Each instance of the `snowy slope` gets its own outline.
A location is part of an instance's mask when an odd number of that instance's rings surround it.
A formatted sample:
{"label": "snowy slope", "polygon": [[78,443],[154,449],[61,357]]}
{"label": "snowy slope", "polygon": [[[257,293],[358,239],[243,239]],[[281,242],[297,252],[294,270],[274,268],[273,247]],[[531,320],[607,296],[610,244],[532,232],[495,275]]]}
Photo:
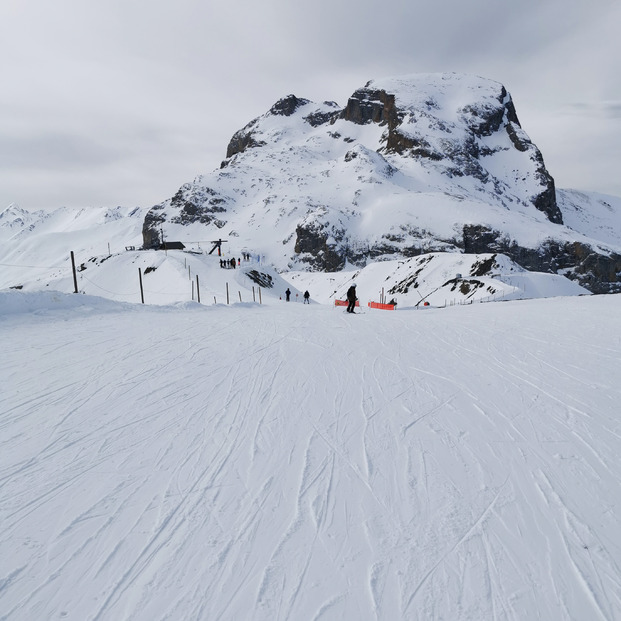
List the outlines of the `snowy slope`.
{"label": "snowy slope", "polygon": [[[70,255],[73,250],[78,265],[94,257],[106,257],[110,253],[121,253],[126,246],[140,247],[142,242],[141,231],[145,210],[122,208],[88,208],[80,209],[62,208],[49,212],[28,212],[13,204],[0,213],[0,289],[17,286],[24,286],[39,289],[64,281],[72,281]],[[73,291],[73,285],[64,289],[61,283],[61,290]]]}
{"label": "snowy slope", "polygon": [[573,297],[406,312],[372,312],[352,317],[333,307],[280,302],[266,304],[145,306],[108,301],[83,294],[0,292],[0,431],[0,618],[9,621],[52,619],[115,621],[202,620],[411,620],[618,619],[621,615],[621,442],[618,404],[621,399],[621,296]]}
{"label": "snowy slope", "polygon": [[[313,272],[279,272],[255,255],[240,261],[237,269],[222,269],[218,255],[198,247],[185,251],[125,250],[116,253],[93,256],[75,252],[78,292],[118,301],[161,305],[200,300],[202,304],[260,301],[268,304],[283,298],[287,286],[293,290],[293,299],[301,302],[303,292],[308,288],[314,302],[330,305],[337,299],[343,299],[350,283],[357,280],[360,300],[365,306],[369,301],[394,300],[403,309],[427,303],[435,306],[539,297],[546,297],[590,294],[582,286],[560,275],[528,272],[502,255],[482,254],[431,253],[410,259],[374,263],[362,268],[333,273]],[[0,287],[34,291],[51,288],[70,294],[75,288],[69,255],[61,256],[64,241],[61,237],[56,241],[45,239],[42,247],[31,259],[35,264],[10,264],[3,269]],[[226,251],[223,260],[229,261],[233,255]],[[25,254],[19,256],[12,260],[27,261]],[[50,266],[56,264],[56,268],[45,268],[46,261]]]}
{"label": "snowy slope", "polygon": [[[278,272],[264,255],[253,254],[235,270],[221,269],[219,257],[208,240],[197,239],[201,232],[185,237],[186,251],[139,251],[144,210],[110,209],[62,209],[48,213],[29,213],[13,205],[0,214],[0,290],[14,288],[25,291],[55,290],[68,293],[75,291],[70,254],[74,252],[78,291],[119,301],[163,305],[200,299],[203,304],[224,303],[228,301],[258,301],[258,289],[262,288],[261,301],[279,300],[289,285],[300,300],[305,289],[309,289],[314,302],[332,305],[335,299],[343,298],[352,280],[359,280],[361,302],[379,301],[382,294],[396,301],[400,308],[417,306],[424,302],[437,306],[484,301],[587,294],[586,289],[560,275],[528,272],[501,254],[428,253],[414,258],[373,263],[360,270],[351,265],[340,273]],[[240,258],[250,249],[233,237],[223,245],[223,259]],[[602,217],[597,224],[612,222]]]}
{"label": "snowy slope", "polygon": [[357,284],[358,296],[364,306],[371,301],[396,302],[399,311],[427,305],[437,306],[513,300],[528,298],[582,295],[589,295],[588,291],[576,283],[558,275],[526,271],[503,255],[463,255],[451,253],[431,253],[414,258],[398,261],[387,261],[371,264],[359,270],[327,274],[312,272],[288,272],[281,275],[300,291],[309,290],[317,302],[330,304],[336,299],[344,299],[346,290],[353,281]]}
{"label": "snowy slope", "polygon": [[614,248],[621,248],[621,198],[593,192],[589,193],[566,189],[557,191],[557,198],[566,226],[586,236],[597,240]]}

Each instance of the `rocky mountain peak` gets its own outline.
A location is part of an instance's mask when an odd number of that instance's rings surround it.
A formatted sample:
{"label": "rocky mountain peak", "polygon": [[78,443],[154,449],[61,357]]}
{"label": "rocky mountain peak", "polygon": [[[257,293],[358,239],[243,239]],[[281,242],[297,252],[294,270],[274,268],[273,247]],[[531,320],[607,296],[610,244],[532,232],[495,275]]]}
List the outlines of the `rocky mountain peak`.
{"label": "rocky mountain peak", "polygon": [[277,101],[269,111],[268,114],[279,116],[291,116],[298,109],[302,106],[310,103],[309,100],[297,98],[295,95],[291,94]]}
{"label": "rocky mountain peak", "polygon": [[[158,244],[161,229],[175,225],[204,227],[206,236],[236,236],[244,246],[255,247],[260,236],[262,249],[280,269],[338,270],[349,264],[362,266],[371,261],[415,256],[428,251],[462,252],[469,247],[496,253],[498,248],[522,248],[530,263],[544,242],[555,252],[551,239],[558,239],[566,256],[571,233],[565,228],[553,178],[547,170],[541,153],[520,124],[513,100],[502,83],[464,74],[417,74],[371,81],[353,92],[343,109],[330,100],[319,104],[291,94],[277,101],[265,114],[254,119],[232,136],[220,171],[202,175],[148,213],[143,227],[145,246]],[[571,267],[572,258],[565,257],[562,265]],[[551,259],[544,264],[551,270],[556,263]]]}

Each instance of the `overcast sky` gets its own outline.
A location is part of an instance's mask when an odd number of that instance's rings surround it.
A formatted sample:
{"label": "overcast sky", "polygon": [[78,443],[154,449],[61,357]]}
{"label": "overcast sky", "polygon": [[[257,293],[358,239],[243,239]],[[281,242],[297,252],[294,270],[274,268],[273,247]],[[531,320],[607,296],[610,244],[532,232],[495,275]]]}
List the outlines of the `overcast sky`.
{"label": "overcast sky", "polygon": [[316,0],[306,3],[287,0],[56,0],[1,0],[0,13],[0,211],[13,202],[28,210],[63,206],[151,206],[173,195],[181,184],[219,167],[232,134],[290,93],[316,101],[333,100],[344,107],[350,94],[371,79],[414,73],[455,71],[475,74],[502,82],[513,97],[522,126],[539,147],[558,187],[590,190],[621,196],[621,80],[619,76],[621,4],[618,0],[433,0]]}

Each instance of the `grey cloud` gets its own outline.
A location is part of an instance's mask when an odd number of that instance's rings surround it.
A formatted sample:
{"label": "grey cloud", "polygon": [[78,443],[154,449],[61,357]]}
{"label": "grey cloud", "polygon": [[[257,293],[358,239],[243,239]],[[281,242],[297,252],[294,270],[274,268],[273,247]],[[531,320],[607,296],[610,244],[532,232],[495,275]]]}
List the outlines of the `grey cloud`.
{"label": "grey cloud", "polygon": [[[499,80],[512,92],[524,128],[537,143],[539,131],[543,144],[562,144],[564,148],[543,153],[563,187],[563,170],[574,172],[570,158],[591,169],[593,180],[607,182],[598,172],[604,167],[596,159],[584,163],[577,144],[575,157],[566,143],[570,136],[546,122],[551,110],[576,118],[618,119],[621,90],[613,70],[620,52],[617,26],[621,13],[615,0],[600,0],[596,11],[589,0],[526,0],[518,4],[488,0],[423,2],[415,0],[341,0],[319,0],[303,8],[289,0],[236,0],[219,4],[197,0],[151,1],[148,11],[138,3],[110,0],[104,3],[85,3],[81,0],[33,1],[0,5],[0,52],[13,62],[0,64],[0,205],[14,199],[28,208],[34,179],[42,186],[55,183],[49,171],[67,175],[48,192],[57,203],[62,189],[70,192],[62,203],[153,203],[175,192],[174,186],[219,166],[231,134],[268,109],[279,98],[291,93],[318,101],[332,99],[344,105],[349,95],[369,79],[414,72],[461,71]],[[80,175],[80,187],[72,187],[71,174]],[[593,100],[590,106],[566,103]],[[85,179],[93,181],[90,194]]]}
{"label": "grey cloud", "polygon": [[78,169],[97,167],[110,164],[118,157],[116,150],[97,141],[82,136],[49,132],[32,136],[24,136],[0,135],[0,168],[10,169],[26,167],[37,170],[63,169],[68,167]]}
{"label": "grey cloud", "polygon": [[584,116],[596,118],[615,119],[621,118],[621,101],[601,101],[599,102],[576,102],[566,104],[562,109],[562,113],[567,115]]}

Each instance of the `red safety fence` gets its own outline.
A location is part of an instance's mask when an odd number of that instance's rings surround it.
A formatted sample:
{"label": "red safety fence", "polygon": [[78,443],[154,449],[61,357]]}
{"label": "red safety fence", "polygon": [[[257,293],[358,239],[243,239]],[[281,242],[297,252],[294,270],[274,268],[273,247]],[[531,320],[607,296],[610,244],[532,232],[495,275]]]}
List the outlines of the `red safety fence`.
{"label": "red safety fence", "polygon": [[385,304],[373,302],[369,302],[368,305],[371,308],[387,310],[395,310],[396,306],[395,304]]}
{"label": "red safety fence", "polygon": [[[334,305],[337,306],[348,306],[349,304],[350,303],[346,300],[341,300],[335,299]],[[355,306],[358,307],[359,307],[359,301],[356,301]]]}

